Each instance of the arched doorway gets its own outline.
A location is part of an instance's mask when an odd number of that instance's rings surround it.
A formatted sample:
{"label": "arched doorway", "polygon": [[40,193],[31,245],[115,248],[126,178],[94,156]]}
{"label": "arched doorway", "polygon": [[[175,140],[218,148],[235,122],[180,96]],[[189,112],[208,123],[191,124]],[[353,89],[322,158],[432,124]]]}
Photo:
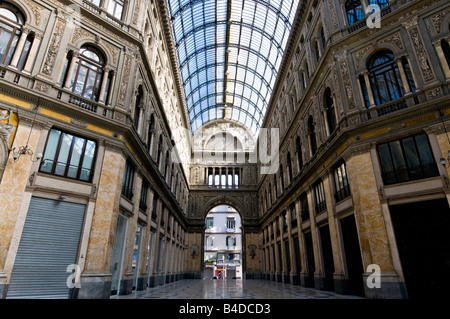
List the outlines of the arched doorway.
{"label": "arched doorway", "polygon": [[242,223],[240,215],[237,210],[230,206],[226,205],[219,205],[209,211],[205,219],[203,259],[204,263],[203,276],[206,279],[243,279],[243,253],[242,255],[243,240]]}

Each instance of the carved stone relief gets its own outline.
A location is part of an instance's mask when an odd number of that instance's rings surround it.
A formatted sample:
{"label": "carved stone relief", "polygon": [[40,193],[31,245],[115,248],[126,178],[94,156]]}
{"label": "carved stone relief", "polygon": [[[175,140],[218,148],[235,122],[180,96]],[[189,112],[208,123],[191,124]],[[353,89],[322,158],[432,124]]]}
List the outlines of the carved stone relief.
{"label": "carved stone relief", "polygon": [[45,61],[42,69],[42,73],[46,75],[51,76],[53,71],[57,55],[58,54],[61,42],[64,32],[66,24],[65,21],[58,17],[57,20],[52,39],[51,39],[49,47]]}

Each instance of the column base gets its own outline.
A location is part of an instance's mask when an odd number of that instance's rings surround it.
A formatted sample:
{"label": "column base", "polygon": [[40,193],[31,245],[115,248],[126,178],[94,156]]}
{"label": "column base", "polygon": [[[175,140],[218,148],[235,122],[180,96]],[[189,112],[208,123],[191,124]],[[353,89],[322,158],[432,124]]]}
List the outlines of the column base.
{"label": "column base", "polygon": [[282,274],[281,273],[277,273],[276,276],[276,281],[278,282],[282,282]]}
{"label": "column base", "polygon": [[308,275],[306,273],[302,273],[301,272],[300,277],[301,286],[309,288],[315,288],[315,284],[313,279]]}
{"label": "column base", "polygon": [[150,288],[153,288],[157,286],[157,276],[150,276],[149,285]]}
{"label": "column base", "polygon": [[[373,273],[364,273],[363,276],[364,287],[365,297],[372,299],[407,299],[408,296],[405,283],[401,280],[397,273],[380,273],[380,282],[379,287],[369,288],[367,282],[369,276],[373,275]],[[369,283],[374,282],[370,277],[369,279]]]}
{"label": "column base", "polygon": [[333,276],[334,280],[334,289],[336,293],[343,294],[348,294],[349,291],[348,282],[345,278],[345,275],[343,274],[336,274],[336,272]]}
{"label": "column base", "polygon": [[296,274],[298,273],[290,273],[290,283],[294,285],[300,285],[300,277]]}
{"label": "column base", "polygon": [[185,279],[202,279],[202,273],[200,272],[190,272],[185,274]]}
{"label": "column base", "polygon": [[6,283],[7,277],[6,273],[0,273],[0,299],[6,299],[6,297],[9,285],[7,284]]}
{"label": "column base", "polygon": [[137,282],[136,291],[142,291],[146,289],[147,287],[147,285],[148,277],[141,277],[143,278],[138,278]]}
{"label": "column base", "polygon": [[80,280],[80,288],[77,292],[77,299],[109,299],[111,295],[111,284],[112,276],[109,272],[109,274],[82,274]]}
{"label": "column base", "polygon": [[245,275],[245,279],[266,279],[266,278],[265,274],[259,273],[261,272],[246,272]]}

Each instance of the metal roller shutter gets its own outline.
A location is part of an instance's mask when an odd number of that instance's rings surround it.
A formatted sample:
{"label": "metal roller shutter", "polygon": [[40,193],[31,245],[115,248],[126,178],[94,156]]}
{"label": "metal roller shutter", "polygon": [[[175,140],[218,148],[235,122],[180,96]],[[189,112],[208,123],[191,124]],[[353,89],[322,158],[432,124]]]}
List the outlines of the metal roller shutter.
{"label": "metal roller shutter", "polygon": [[67,285],[67,279],[70,273],[66,272],[68,266],[76,263],[80,238],[85,212],[85,205],[47,199],[36,197],[32,197],[23,230],[8,289],[7,298],[20,298],[24,299],[39,298],[52,298],[65,299],[69,297],[69,289]]}

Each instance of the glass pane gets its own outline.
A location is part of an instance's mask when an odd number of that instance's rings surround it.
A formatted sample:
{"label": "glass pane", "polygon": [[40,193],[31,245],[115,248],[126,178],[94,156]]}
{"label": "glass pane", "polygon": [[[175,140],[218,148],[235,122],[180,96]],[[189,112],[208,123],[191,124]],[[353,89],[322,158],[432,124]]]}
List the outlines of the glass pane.
{"label": "glass pane", "polygon": [[59,149],[59,154],[56,165],[55,172],[56,175],[64,176],[65,174],[66,167],[68,163],[68,158],[73,140],[73,136],[67,134],[63,134],[60,150]]}
{"label": "glass pane", "polygon": [[63,134],[59,131],[53,129],[51,130],[50,130],[46,148],[43,158],[43,163],[40,170],[47,173],[51,173],[54,165],[55,157],[57,150],[61,134]]}
{"label": "glass pane", "polygon": [[10,65],[9,64],[11,60],[16,47],[17,43],[19,39],[19,36],[15,35],[13,39],[10,46],[8,51],[5,57],[4,58],[4,62],[2,62],[6,65]]}
{"label": "glass pane", "polygon": [[92,99],[94,90],[96,76],[97,74],[91,70],[89,70],[89,71],[85,88],[84,95],[85,98]]}
{"label": "glass pane", "polygon": [[397,182],[401,182],[409,180],[407,167],[401,147],[400,141],[395,141],[390,143],[389,142],[390,149],[392,156],[397,177]]}
{"label": "glass pane", "polygon": [[8,32],[5,30],[1,30],[0,37],[0,64],[3,60],[3,56],[4,58],[9,43],[12,36],[12,33]]}
{"label": "glass pane", "polygon": [[18,21],[19,23],[17,16],[11,11],[5,8],[0,8],[0,16],[4,17],[8,19],[17,23]]}
{"label": "glass pane", "polygon": [[404,150],[409,169],[411,179],[417,179],[422,178],[423,175],[418,155],[416,151],[414,140],[411,136],[402,140]]}
{"label": "glass pane", "polygon": [[378,151],[380,159],[382,169],[383,173],[383,177],[384,183],[388,185],[396,182],[396,178],[393,164],[391,158],[389,149],[388,144],[383,144],[378,146]]}
{"label": "glass pane", "polygon": [[427,136],[424,133],[415,137],[420,158],[425,177],[429,177],[436,176],[439,174],[433,155],[429,145]]}
{"label": "glass pane", "polygon": [[378,105],[386,103],[390,101],[389,91],[386,82],[386,80],[383,74],[382,74],[375,76],[375,81],[376,81],[374,89],[373,87],[374,94],[375,92],[376,104]]}
{"label": "glass pane", "polygon": [[82,138],[75,137],[74,139],[73,148],[70,160],[70,163],[67,174],[67,177],[74,178],[76,179],[79,168],[81,158],[85,143],[85,139],[80,139]]}
{"label": "glass pane", "polygon": [[91,172],[96,149],[96,143],[92,141],[87,141],[86,148],[84,155],[84,157],[81,171],[80,176],[80,180],[89,181],[91,176]]}
{"label": "glass pane", "polygon": [[80,65],[78,77],[74,89],[73,87],[73,92],[78,95],[82,95],[85,83],[88,70],[86,67]]}

